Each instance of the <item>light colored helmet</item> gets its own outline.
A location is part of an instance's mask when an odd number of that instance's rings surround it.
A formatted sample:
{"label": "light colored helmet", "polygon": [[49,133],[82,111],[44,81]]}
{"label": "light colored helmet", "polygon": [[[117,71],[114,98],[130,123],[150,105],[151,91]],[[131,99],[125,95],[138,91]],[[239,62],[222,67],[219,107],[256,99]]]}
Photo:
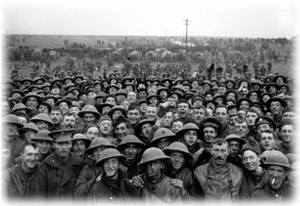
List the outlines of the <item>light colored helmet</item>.
{"label": "light colored helmet", "polygon": [[157,160],[164,160],[169,159],[169,156],[166,156],[161,149],[155,147],[151,147],[144,151],[144,152],[142,156],[141,160],[138,165],[140,166],[138,167],[140,167],[146,164],[147,163]]}
{"label": "light colored helmet", "polygon": [[290,168],[290,165],[288,159],[282,152],[275,150],[269,150],[264,152],[263,151],[262,157],[262,161],[263,165],[274,165],[281,166],[286,168]]}
{"label": "light colored helmet", "polygon": [[99,159],[96,164],[98,165],[103,163],[106,160],[110,158],[117,158],[121,161],[123,161],[125,157],[116,149],[114,148],[107,148],[109,149],[105,149],[101,154]]}
{"label": "light colored helmet", "polygon": [[177,141],[172,143],[163,150],[165,154],[170,155],[170,153],[178,151],[179,152],[183,153],[186,157],[187,158],[190,160],[193,158],[189,151],[188,150],[188,149],[184,143],[180,142]]}
{"label": "light colored helmet", "polygon": [[160,128],[158,129],[154,132],[153,139],[152,138],[151,143],[153,143],[161,139],[166,138],[175,138],[175,133],[173,133],[170,129],[164,128]]}

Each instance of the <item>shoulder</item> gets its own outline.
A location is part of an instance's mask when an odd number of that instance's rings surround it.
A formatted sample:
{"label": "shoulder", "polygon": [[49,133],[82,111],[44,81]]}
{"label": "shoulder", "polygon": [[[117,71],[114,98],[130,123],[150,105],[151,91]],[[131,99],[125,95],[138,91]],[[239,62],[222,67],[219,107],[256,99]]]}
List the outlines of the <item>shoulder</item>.
{"label": "shoulder", "polygon": [[237,166],[231,163],[229,163],[230,167],[232,172],[242,175],[243,174],[243,170]]}
{"label": "shoulder", "polygon": [[57,167],[57,161],[58,161],[55,155],[53,154],[55,153],[52,154],[45,158],[43,162],[40,164],[40,168],[51,166],[53,167]]}
{"label": "shoulder", "polygon": [[198,166],[195,168],[194,173],[206,173],[208,165],[209,165],[209,163],[205,163],[205,164]]}

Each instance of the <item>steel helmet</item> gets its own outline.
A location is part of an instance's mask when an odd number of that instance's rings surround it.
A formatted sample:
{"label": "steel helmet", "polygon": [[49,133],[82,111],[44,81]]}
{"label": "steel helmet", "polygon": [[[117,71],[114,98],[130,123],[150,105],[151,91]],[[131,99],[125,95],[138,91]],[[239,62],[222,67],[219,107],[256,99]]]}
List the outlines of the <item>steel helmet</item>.
{"label": "steel helmet", "polygon": [[198,138],[200,138],[200,132],[199,128],[196,124],[192,123],[188,123],[184,125],[183,126],[176,134],[177,139],[181,139],[188,130],[195,130],[197,133]]}
{"label": "steel helmet", "polygon": [[104,161],[110,158],[117,158],[121,161],[123,161],[125,159],[124,155],[121,154],[117,149],[113,148],[108,148],[104,150],[101,154],[99,159],[96,163],[96,165],[102,164]]}
{"label": "steel helmet", "polygon": [[78,116],[82,118],[85,112],[86,113],[91,113],[95,115],[97,119],[98,117],[99,119],[100,115],[98,111],[94,105],[86,105],[80,110],[82,111],[78,112]]}
{"label": "steel helmet", "polygon": [[40,113],[36,115],[31,118],[30,121],[34,122],[37,121],[43,121],[51,125],[53,125],[53,123],[49,115],[45,113]]}
{"label": "steel helmet", "polygon": [[184,143],[176,141],[172,143],[163,150],[165,154],[169,155],[173,152],[177,151],[183,153],[186,157],[187,159],[192,160],[193,157],[192,156],[188,150],[188,149]]}
{"label": "steel helmet", "polygon": [[282,152],[275,150],[268,150],[262,153],[262,161],[263,165],[267,166],[270,165],[274,165],[281,166],[286,168],[290,168],[290,165],[288,159]]}
{"label": "steel helmet", "polygon": [[116,146],[114,145],[106,139],[102,137],[97,137],[99,138],[95,138],[91,143],[89,147],[86,151],[86,153],[91,153],[93,150],[94,149],[98,147],[102,147],[101,146],[108,148],[116,148]]}
{"label": "steel helmet", "polygon": [[145,150],[143,154],[140,162],[138,163],[139,167],[141,167],[147,163],[157,160],[165,160],[169,159],[169,156],[166,156],[161,149],[155,147],[151,147],[146,150]]}
{"label": "steel helmet", "polygon": [[10,123],[10,124],[14,124],[18,126],[23,127],[23,125],[19,119],[18,116],[11,114],[9,114],[5,116],[3,122],[7,124]]}
{"label": "steel helmet", "polygon": [[126,135],[121,141],[119,145],[118,144],[118,149],[122,149],[123,148],[127,145],[129,144],[133,144],[138,145],[138,146],[143,148],[144,147],[146,146],[145,143],[144,143],[134,135]]}
{"label": "steel helmet", "polygon": [[32,141],[38,140],[42,140],[50,142],[53,142],[53,139],[49,136],[50,132],[49,130],[41,130],[39,131],[38,131],[36,135],[32,138]]}
{"label": "steel helmet", "polygon": [[173,133],[170,129],[164,128],[160,128],[158,129],[154,132],[153,139],[151,141],[152,144],[161,139],[166,138],[173,138],[175,137],[175,133]]}

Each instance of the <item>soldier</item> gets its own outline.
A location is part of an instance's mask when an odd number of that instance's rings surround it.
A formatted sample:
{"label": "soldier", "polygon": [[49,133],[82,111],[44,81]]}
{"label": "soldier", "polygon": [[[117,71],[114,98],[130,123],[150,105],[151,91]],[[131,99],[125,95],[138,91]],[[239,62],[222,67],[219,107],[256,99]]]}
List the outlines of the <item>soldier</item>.
{"label": "soldier", "polygon": [[216,138],[212,143],[210,151],[212,156],[208,163],[199,166],[194,170],[194,174],[197,181],[203,190],[205,199],[212,200],[212,199],[217,200],[226,199],[233,200],[238,198],[240,192],[243,179],[243,175],[241,169],[231,163],[225,162],[229,154],[229,149],[228,144],[225,139]]}
{"label": "soldier", "polygon": [[140,160],[141,155],[144,148],[145,148],[145,144],[134,135],[128,135],[124,137],[118,146],[118,150],[125,156],[125,161],[124,159],[123,165],[127,167],[127,175],[130,180],[133,176],[139,175],[138,174],[138,163]]}
{"label": "soldier", "polygon": [[265,156],[263,156],[263,165],[266,169],[268,176],[268,181],[263,184],[258,186],[256,190],[254,191],[253,196],[254,199],[265,199],[263,200],[271,199],[282,200],[291,198],[292,192],[292,188],[286,180],[287,177],[290,169],[290,165],[288,159],[282,152],[274,150],[265,153]]}
{"label": "soldier", "polygon": [[285,120],[281,122],[279,129],[279,133],[281,137],[281,142],[279,145],[278,150],[285,154],[291,153],[295,153],[294,150],[294,141],[295,143],[294,136],[294,125],[292,121],[290,120]]}
{"label": "soldier", "polygon": [[92,123],[96,124],[100,116],[100,115],[96,108],[94,107],[96,106],[90,105],[85,105],[78,114],[79,117],[82,118],[82,121],[87,124],[91,124]]}
{"label": "soldier", "polygon": [[40,130],[50,130],[50,129],[53,125],[53,123],[49,115],[45,113],[40,113],[36,115],[31,118],[30,121],[31,121],[36,124],[36,125],[39,129]]}
{"label": "soldier", "polygon": [[27,198],[35,194],[30,194],[32,187],[32,182],[33,178],[36,174],[38,165],[39,164],[40,156],[39,148],[34,144],[30,143],[31,144],[26,144],[21,154],[20,155],[20,162],[10,169],[9,168],[8,175],[7,190],[9,198]]}
{"label": "soldier", "polygon": [[55,149],[54,153],[44,160],[39,169],[37,175],[35,179],[35,193],[39,194],[42,198],[69,198],[73,197],[73,194],[77,177],[82,167],[83,162],[82,159],[72,153],[71,154],[72,140],[72,134],[75,130],[57,130],[50,133],[50,134],[54,139],[54,145]]}
{"label": "soldier", "polygon": [[139,163],[139,168],[142,174],[143,175],[136,177],[138,178],[133,178],[133,184],[140,188],[140,194],[141,198],[148,200],[158,200],[166,202],[185,199],[188,195],[186,191],[183,186],[182,181],[177,179],[172,179],[165,174],[165,164],[169,157],[164,154],[159,148],[151,147],[145,150]]}
{"label": "soldier", "polygon": [[85,161],[87,165],[84,165],[76,181],[76,183],[74,191],[74,196],[77,198],[87,198],[89,193],[92,186],[96,180],[97,177],[102,173],[102,169],[100,167],[96,167],[95,164],[100,158],[101,155],[104,150],[108,148],[116,148],[115,145],[111,144],[108,140],[101,137],[99,137],[94,139],[91,143],[89,147],[84,154],[89,158]]}
{"label": "soldier", "polygon": [[247,198],[251,198],[253,193],[257,187],[258,185],[262,185],[266,182],[268,178],[266,170],[261,166],[261,160],[260,156],[261,152],[259,149],[252,146],[248,144],[244,144],[241,151],[242,155],[242,159],[244,168],[243,172],[245,179],[245,181],[246,189],[240,193],[240,198],[242,199]]}
{"label": "soldier", "polygon": [[110,200],[116,200],[114,199],[123,200],[127,200],[134,197],[137,197],[137,190],[133,184],[128,180],[125,172],[120,169],[120,163],[124,160],[124,156],[116,149],[112,148],[107,148],[109,149],[104,150],[96,164],[97,167],[101,167],[102,171],[95,181],[88,195],[95,199]]}
{"label": "soldier", "polygon": [[23,103],[27,106],[28,109],[30,109],[30,114],[29,112],[30,117],[32,117],[37,114],[38,114],[38,112],[37,108],[40,102],[42,102],[42,100],[40,96],[34,92],[31,92],[29,93],[23,97],[22,102]]}
{"label": "soldier", "polygon": [[32,142],[36,144],[39,149],[40,154],[40,158],[41,162],[49,156],[53,152],[52,147],[53,139],[49,136],[50,132],[49,130],[41,130],[32,138]]}
{"label": "soldier", "polygon": [[10,157],[8,163],[8,167],[10,167],[14,165],[16,163],[16,159],[23,150],[26,143],[26,139],[20,137],[22,136],[19,135],[19,131],[23,126],[20,122],[17,116],[13,115],[14,114],[10,114],[4,117],[4,119],[5,127],[6,125],[5,132],[6,132],[5,135],[4,140],[7,145],[10,146],[11,150]]}
{"label": "soldier", "polygon": [[170,156],[169,162],[166,165],[166,173],[169,177],[174,178],[176,178],[182,181],[184,187],[188,193],[191,197],[192,198],[198,198],[202,196],[200,190],[196,188],[196,187],[193,174],[191,170],[192,166],[192,156],[185,145],[182,143],[177,141],[172,143],[162,151],[166,154]]}
{"label": "soldier", "polygon": [[228,143],[229,147],[229,156],[227,157],[227,161],[241,168],[243,167],[242,162],[242,158],[240,154],[243,144],[245,144],[245,140],[243,140],[240,136],[235,134],[231,134],[226,136],[225,139]]}
{"label": "soldier", "polygon": [[175,134],[170,130],[166,128],[158,128],[154,133],[153,137],[151,141],[151,146],[157,147],[161,149],[162,150],[170,144],[175,140]]}
{"label": "soldier", "polygon": [[86,157],[85,153],[91,142],[91,140],[86,136],[82,134],[78,133],[74,135],[72,139],[72,152],[80,157],[84,160],[88,159],[87,158],[87,155]]}

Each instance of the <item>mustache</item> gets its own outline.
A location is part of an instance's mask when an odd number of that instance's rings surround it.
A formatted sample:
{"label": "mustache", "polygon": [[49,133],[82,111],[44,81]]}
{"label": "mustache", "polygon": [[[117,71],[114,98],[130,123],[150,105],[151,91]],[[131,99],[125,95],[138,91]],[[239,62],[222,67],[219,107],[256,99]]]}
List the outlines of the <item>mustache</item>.
{"label": "mustache", "polygon": [[223,160],[225,159],[219,156],[218,156],[214,159],[219,160]]}

